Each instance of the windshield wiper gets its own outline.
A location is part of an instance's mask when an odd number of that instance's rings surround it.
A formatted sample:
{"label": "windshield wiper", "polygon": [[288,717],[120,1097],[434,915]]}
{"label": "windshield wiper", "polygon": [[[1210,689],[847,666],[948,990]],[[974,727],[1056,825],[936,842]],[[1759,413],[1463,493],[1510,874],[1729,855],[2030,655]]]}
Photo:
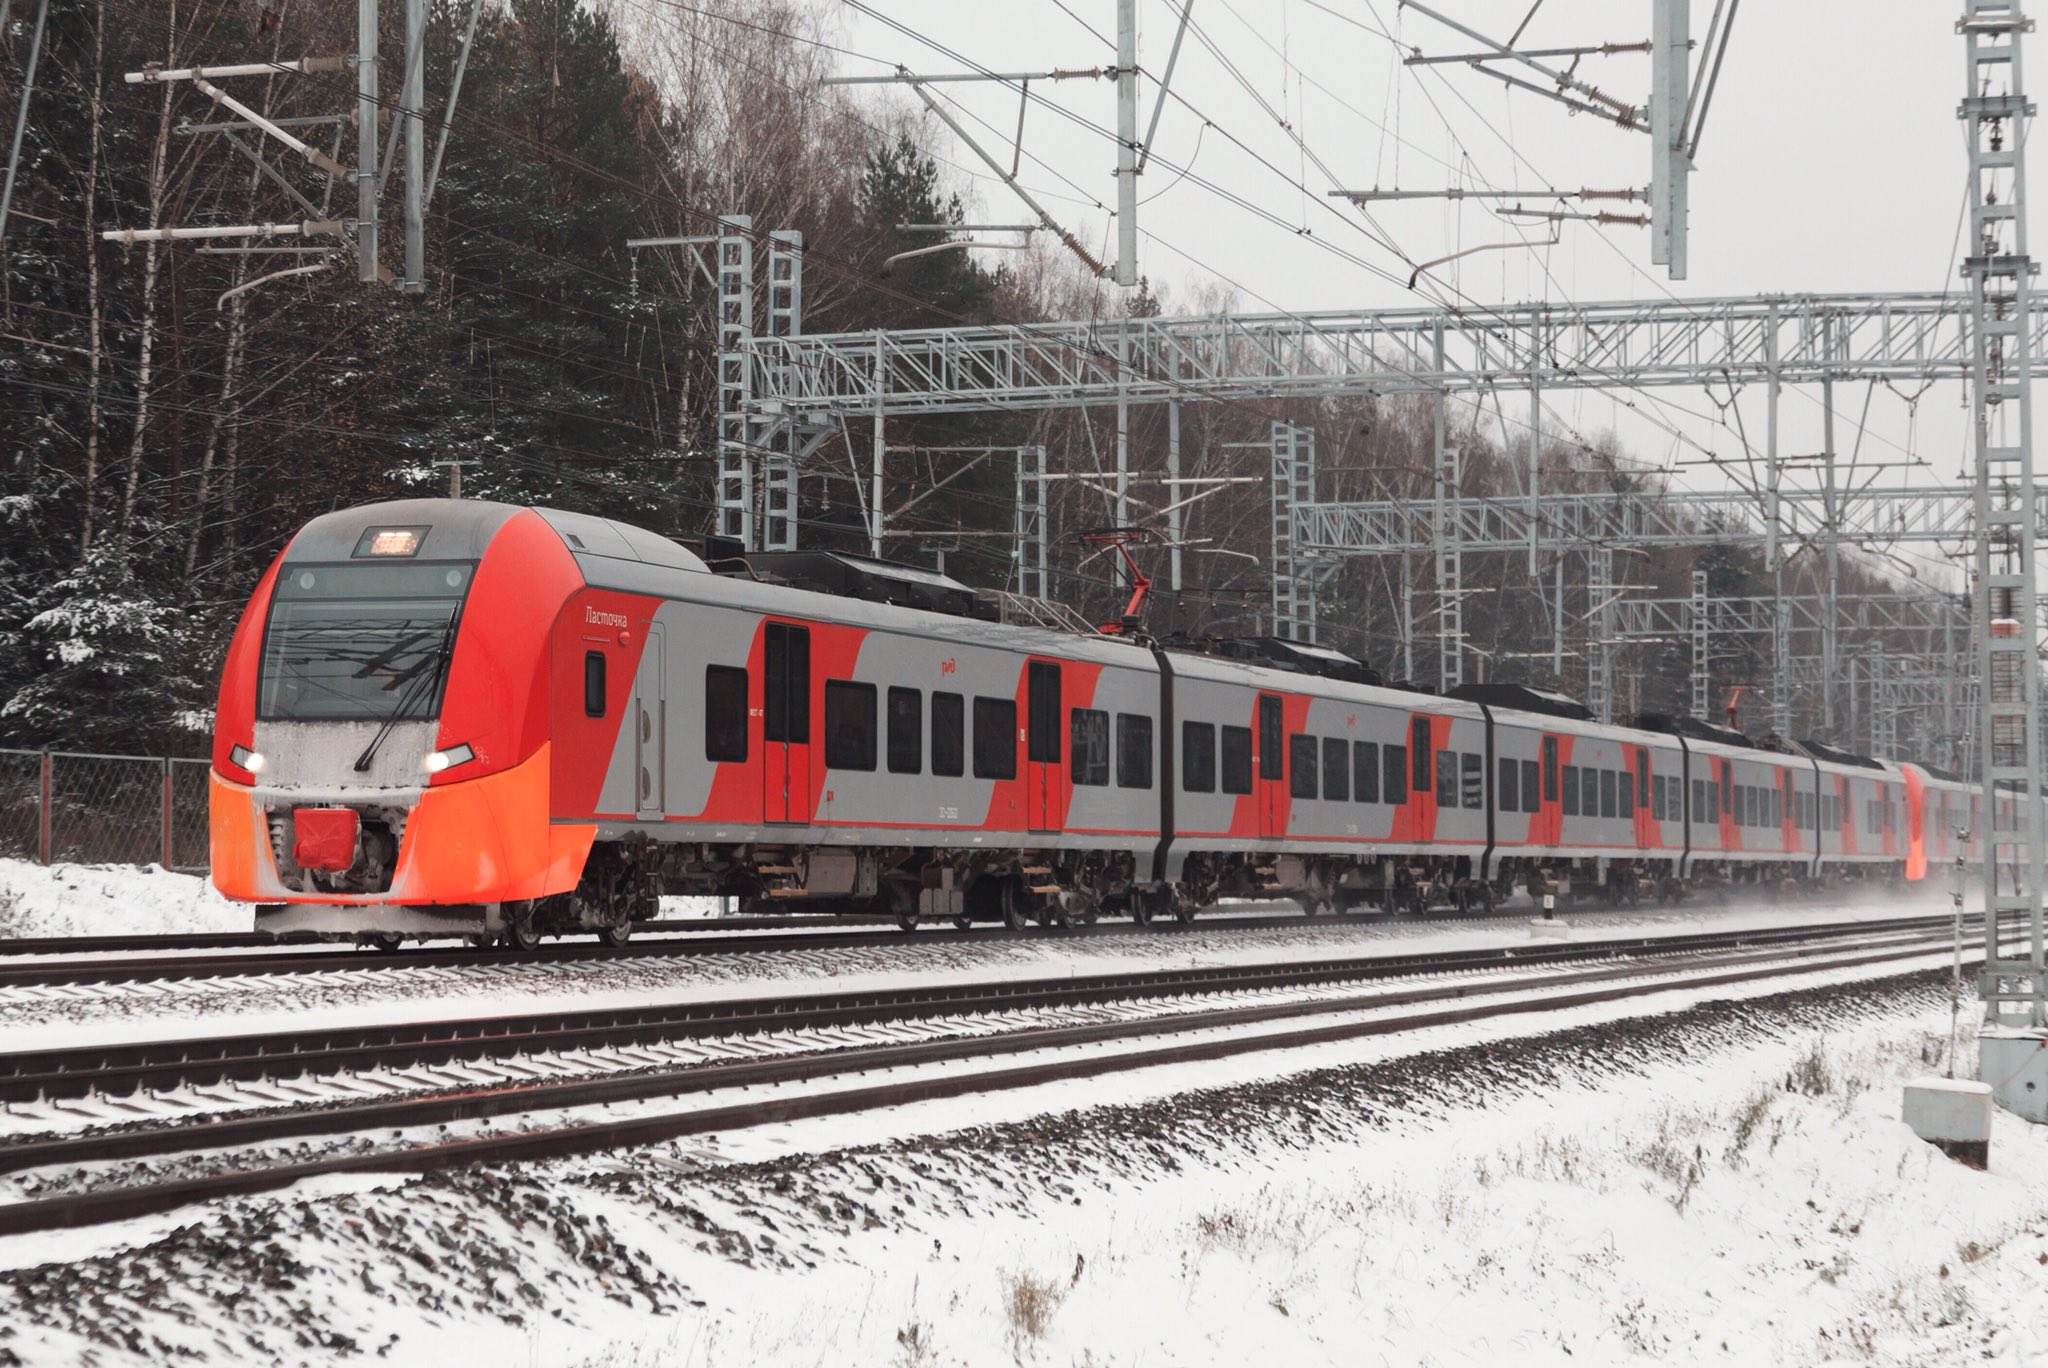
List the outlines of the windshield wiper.
{"label": "windshield wiper", "polygon": [[442,633],[432,668],[417,672],[366,748],[354,763],[353,770],[358,773],[367,772],[377,751],[397,724],[411,712],[415,704],[435,691],[447,669],[452,653],[452,640],[460,614],[457,609],[451,612],[449,620]]}

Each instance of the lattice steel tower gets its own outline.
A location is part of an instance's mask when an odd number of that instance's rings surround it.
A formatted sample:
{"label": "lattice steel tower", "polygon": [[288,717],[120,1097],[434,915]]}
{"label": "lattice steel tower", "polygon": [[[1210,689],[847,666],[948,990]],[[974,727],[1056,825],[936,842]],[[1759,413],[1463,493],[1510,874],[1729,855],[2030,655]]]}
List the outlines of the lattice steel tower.
{"label": "lattice steel tower", "polygon": [[[1977,835],[1983,854],[1987,917],[1985,967],[1980,984],[1989,1024],[2035,1030],[2047,1026],[2041,894],[2044,890],[2043,763],[2040,709],[2041,633],[2036,574],[2037,503],[2031,440],[2031,360],[2028,327],[2033,264],[2027,253],[2024,160],[2027,122],[2034,112],[2023,93],[2021,39],[2030,26],[2017,0],[1969,0],[1958,26],[1967,44],[1967,90],[1958,112],[1967,132],[1970,177],[1970,253],[1962,268],[1971,293],[1970,368],[1976,455],[1976,622],[1984,724],[1980,730],[1982,801]],[[1982,1072],[2006,1105],[2024,1114],[2031,1109],[2006,1095],[2017,1073],[1985,1040]],[[2001,957],[1999,936],[2022,921],[2030,934],[2025,959]],[[2000,797],[2012,802],[2010,817],[2001,815]]]}

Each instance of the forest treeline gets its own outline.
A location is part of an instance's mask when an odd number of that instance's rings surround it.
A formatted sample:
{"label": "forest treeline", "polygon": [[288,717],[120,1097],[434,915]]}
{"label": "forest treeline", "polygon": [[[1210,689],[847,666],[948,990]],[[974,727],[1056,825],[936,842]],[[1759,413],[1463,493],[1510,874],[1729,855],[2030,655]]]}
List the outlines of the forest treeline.
{"label": "forest treeline", "polygon": [[[898,228],[1016,211],[959,168],[941,130],[899,109],[819,84],[833,60],[828,11],[796,0],[704,0],[698,5],[536,0],[485,5],[427,221],[426,291],[414,296],[359,282],[350,256],[217,251],[226,244],[110,245],[102,229],[272,222],[352,214],[355,188],[262,147],[289,192],[216,135],[186,129],[222,116],[187,84],[124,82],[130,70],[352,52],[355,7],[296,0],[79,0],[51,5],[9,226],[0,306],[0,744],[189,751],[199,746],[227,633],[262,568],[305,519],[340,505],[444,492],[458,462],[464,495],[601,512],[692,541],[710,532],[717,432],[715,296],[683,250],[628,251],[629,238],[707,234],[722,212],[805,234],[804,328],[810,332],[1224,310],[1236,301],[1225,282],[1116,291],[1052,245],[989,262],[951,251],[878,270],[891,254],[932,242]],[[1000,453],[975,462],[924,448],[1046,444],[1055,470],[1098,472],[1113,462],[1106,414],[980,414],[891,423],[888,553],[994,586],[1010,579],[1013,472]],[[1316,426],[1322,498],[1425,498],[1431,485],[1430,411],[1412,397],[1184,406],[1180,420],[1186,474],[1267,476],[1267,425],[1275,417]],[[1252,483],[1188,507],[1184,592],[1160,597],[1154,625],[1199,634],[1265,630],[1269,518],[1266,488]],[[1581,692],[1581,628],[1562,679],[1552,677],[1525,565],[1512,558],[1474,568],[1466,628],[1497,674]],[[1386,561],[1352,561],[1325,590],[1324,640],[1398,675],[1398,568]],[[802,477],[802,543],[865,551],[862,456],[835,441],[810,458]],[[1105,494],[1088,480],[1055,485],[1053,593],[1096,615],[1113,604],[1108,563],[1072,535],[1107,520]],[[1546,487],[1656,491],[1659,482],[1601,438],[1559,430],[1540,442]],[[1457,419],[1466,493],[1508,492],[1525,480],[1528,438],[1462,409]],[[347,71],[239,79],[234,92],[268,117],[303,120],[354,109]],[[1760,566],[1749,552],[1714,547],[1631,564],[1628,582],[1679,597],[1696,562],[1725,596],[1765,592]],[[1677,643],[1639,649],[1621,684],[1640,707],[1683,710],[1686,661]],[[434,5],[425,62],[426,108],[441,108],[468,6]],[[0,42],[0,109],[18,100],[31,4],[15,4]],[[1133,470],[1163,472],[1167,418],[1156,407],[1133,414]],[[350,160],[350,123],[294,124],[314,147]],[[387,4],[386,97],[398,79],[398,6]],[[1755,651],[1723,662],[1724,683],[1762,682]],[[1140,512],[1169,502],[1157,485],[1138,486]],[[386,214],[385,262],[397,261],[396,211]],[[304,264],[321,269],[244,286]]]}

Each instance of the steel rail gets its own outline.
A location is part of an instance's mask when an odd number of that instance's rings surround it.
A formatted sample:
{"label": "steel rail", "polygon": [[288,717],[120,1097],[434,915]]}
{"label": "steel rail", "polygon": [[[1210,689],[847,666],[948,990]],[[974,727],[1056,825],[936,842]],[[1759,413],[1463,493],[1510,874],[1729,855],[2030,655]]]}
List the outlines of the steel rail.
{"label": "steel rail", "polygon": [[216,1036],[0,1053],[0,1102],[23,1102],[292,1076],[423,1065],[536,1052],[619,1047],[665,1040],[832,1026],[1179,995],[1226,993],[1581,962],[1630,955],[1662,956],[1862,935],[1902,935],[1951,929],[1952,918],[1931,918],[1538,944],[1444,952],[1422,952],[930,985],[901,989],[723,999],[568,1012],[516,1013],[435,1021]]}
{"label": "steel rail", "polygon": [[[330,940],[315,932],[216,932],[208,933],[145,933],[97,936],[0,938],[0,956],[119,953],[208,949],[268,949],[330,945],[339,951],[354,948],[347,940]],[[874,915],[797,914],[779,917],[682,918],[653,920],[635,924],[635,934],[711,933],[800,929],[829,925],[895,925],[894,917]],[[457,941],[459,936],[447,935],[442,940]]]}
{"label": "steel rail", "polygon": [[771,1083],[1196,1031],[1204,1036],[1157,1049],[1065,1057],[1015,1067],[931,1075],[838,1091],[765,1099],[680,1113],[565,1125],[533,1131],[435,1142],[403,1151],[359,1154],[0,1205],[0,1236],[90,1225],[167,1211],[191,1202],[281,1188],[310,1177],[349,1172],[422,1172],[480,1163],[555,1158],[760,1125],[1148,1068],[1621,1001],[1683,989],[1720,986],[1925,957],[1945,947],[1931,934],[1922,943],[1836,957],[1820,965],[1774,955],[1766,966],[1750,962],[1770,951],[1747,950],[1715,962],[1743,967],[1642,979],[1656,968],[1630,963],[1571,975],[1567,984],[1603,985],[1509,1001],[1465,1002],[1433,1012],[1327,1022],[1277,1032],[1217,1036],[1213,1028],[1510,992],[1530,985],[1503,981],[1424,988],[1351,1000],[1285,1003],[1123,1022],[1102,1023],[692,1067],[687,1070],[511,1088],[185,1126],[172,1131],[125,1132],[93,1137],[89,1154],[79,1140],[38,1141],[1,1150],[6,1170],[168,1152],[164,1140],[191,1150],[280,1137],[279,1122],[312,1123],[327,1130],[415,1125]]}
{"label": "steel rail", "polygon": [[[1072,927],[1031,926],[1012,932],[993,922],[969,931],[921,929],[915,933],[808,929],[815,923],[794,922],[778,934],[712,936],[707,934],[636,940],[616,949],[581,940],[550,943],[529,953],[448,945],[392,952],[346,948],[295,948],[286,953],[176,957],[154,956],[27,963],[0,961],[0,988],[219,978],[374,970],[595,962],[794,950],[827,950],[1122,935],[1167,936],[1219,930],[1260,930],[1359,924],[1404,924],[1398,916],[1376,911],[1309,916],[1305,913],[1245,916],[1219,912],[1192,922],[1158,921],[1145,925],[1121,919]],[[1527,917],[1527,908],[1495,917]],[[1439,921],[1454,915],[1447,912],[1420,920]]]}

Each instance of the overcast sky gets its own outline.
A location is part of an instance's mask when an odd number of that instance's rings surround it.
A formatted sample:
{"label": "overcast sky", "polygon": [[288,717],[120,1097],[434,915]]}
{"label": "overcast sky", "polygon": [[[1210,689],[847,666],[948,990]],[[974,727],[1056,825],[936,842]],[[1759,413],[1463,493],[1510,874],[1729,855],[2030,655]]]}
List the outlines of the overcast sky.
{"label": "overcast sky", "polygon": [[[1248,310],[1413,306],[1405,264],[1352,209],[1325,197],[1334,176],[1348,188],[1624,188],[1648,183],[1649,141],[1458,67],[1404,67],[1399,51],[1470,52],[1474,43],[1394,0],[1193,0],[1193,21],[1236,72],[1193,33],[1184,44],[1168,101],[1141,190],[1141,268],[1180,299],[1202,278],[1232,282]],[[1815,291],[1938,290],[1951,286],[1966,163],[1956,108],[1965,74],[1957,4],[1912,0],[1803,0],[1741,7],[1693,174],[1689,279],[1674,283],[1650,263],[1648,230],[1567,224],[1558,245],[1482,253],[1446,269],[1446,285],[1480,302],[1649,299]],[[940,0],[866,0],[911,34],[841,3],[848,48],[925,74],[963,69],[933,43],[998,71],[1112,65],[1113,0],[1018,0],[1002,5]],[[1114,145],[1048,109],[1028,111],[1021,178],[1083,239],[1114,252],[1107,219],[1093,201],[1114,202]],[[1552,419],[1591,436],[1611,427],[1651,462],[1700,457],[1663,429],[1673,426],[1720,455],[1739,459],[1742,446],[1699,389],[1558,396]],[[1880,389],[1872,400],[1861,462],[1903,461],[1908,445],[1933,468],[1885,474],[1917,482],[1958,477],[1967,423],[1955,385],[1924,397],[1913,424],[1905,401]],[[1375,205],[1378,228],[1412,262],[1518,235],[1482,205]],[[1528,25],[1523,46],[1558,47],[1648,39],[1650,6],[1643,0],[1546,0]],[[1015,92],[985,83],[944,87],[974,134],[1004,154],[1018,117]],[[1487,35],[1505,39],[1529,12],[1530,0],[1435,0],[1432,7]],[[1633,104],[1648,99],[1647,56],[1588,57],[1579,75]],[[1073,81],[1033,87],[1095,125],[1115,127],[1111,83]],[[1179,0],[1140,0],[1140,65],[1163,70]],[[1819,392],[1788,391],[1782,407],[1786,451],[1819,448]],[[996,223],[1029,218],[1000,182],[979,179],[974,212]],[[1865,387],[1838,387],[1838,448],[1846,461]],[[1182,168],[1281,217],[1277,226],[1176,174]],[[1744,397],[1744,422],[1759,442],[1764,412],[1760,393]],[[1713,0],[1692,0],[1694,39],[1704,38]],[[1143,83],[1141,129],[1157,86]],[[1276,122],[1276,112],[1299,131],[1305,150]],[[847,58],[848,74],[882,68]],[[1681,475],[1698,486],[1715,482],[1688,468]]]}

